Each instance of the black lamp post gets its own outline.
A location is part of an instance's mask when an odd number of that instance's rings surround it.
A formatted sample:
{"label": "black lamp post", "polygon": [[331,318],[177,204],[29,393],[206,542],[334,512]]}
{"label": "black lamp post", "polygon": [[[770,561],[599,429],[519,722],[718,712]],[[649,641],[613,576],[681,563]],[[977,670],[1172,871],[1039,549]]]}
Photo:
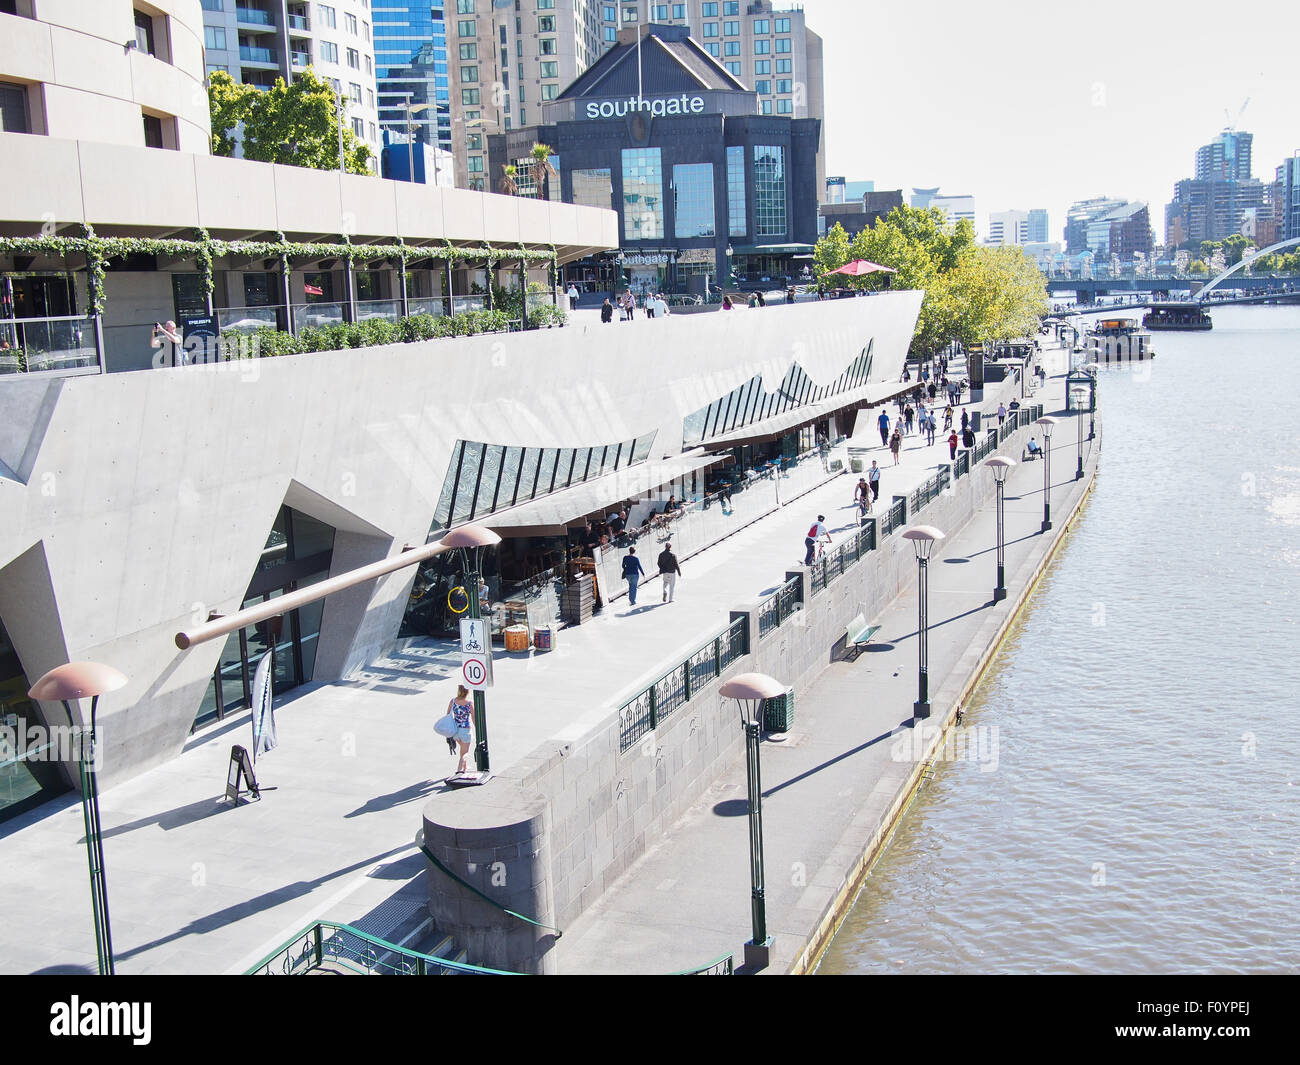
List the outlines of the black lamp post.
{"label": "black lamp post", "polygon": [[96,764],[96,715],[99,695],[120,689],[129,679],[111,666],[90,662],[71,662],[55,668],[40,678],[28,693],[30,698],[41,701],[59,701],[63,703],[71,726],[75,725],[71,702],[90,696],[91,702],[88,732],[83,722],[76,747],[80,779],[98,965],[100,975],[115,975],[98,800]]}
{"label": "black lamp post", "polygon": [[996,564],[997,576],[994,594],[994,603],[1006,598],[1004,554],[1004,485],[1010,469],[1016,465],[1016,460],[1003,456],[994,456],[986,461],[985,465],[992,471],[996,484]]}
{"label": "black lamp post", "polygon": [[1043,450],[1044,472],[1044,507],[1041,532],[1049,531],[1052,527],[1050,512],[1050,471],[1051,435],[1058,419],[1049,415],[1037,419],[1036,423],[1041,429],[1044,439]]}
{"label": "black lamp post", "polygon": [[769,964],[772,941],[767,932],[765,909],[765,884],[761,803],[762,797],[759,748],[762,727],[763,705],[767,699],[786,695],[786,687],[770,676],[759,673],[745,673],[737,676],[722,685],[718,691],[722,697],[736,699],[746,739],[747,776],[748,792],[752,939],[745,944],[745,966],[750,973],[764,968]]}
{"label": "black lamp post", "polygon": [[945,533],[932,526],[920,525],[906,531],[901,535],[912,542],[918,563],[918,696],[912,714],[917,719],[929,718],[931,710],[928,694],[928,562],[935,544],[945,538]]}
{"label": "black lamp post", "polygon": [[1095,437],[1095,413],[1096,405],[1097,373],[1100,367],[1099,363],[1093,361],[1085,364],[1082,369],[1090,374],[1092,380],[1089,411],[1089,431],[1088,438],[1091,442]]}
{"label": "black lamp post", "polygon": [[[476,620],[482,617],[480,594],[482,548],[498,545],[501,539],[497,534],[481,526],[471,524],[462,526],[446,534],[441,541],[442,545],[459,550],[469,596],[469,617]],[[474,701],[475,766],[478,773],[488,773],[490,767],[486,720],[485,693],[477,688],[473,693]],[[490,623],[486,638],[490,645]]]}

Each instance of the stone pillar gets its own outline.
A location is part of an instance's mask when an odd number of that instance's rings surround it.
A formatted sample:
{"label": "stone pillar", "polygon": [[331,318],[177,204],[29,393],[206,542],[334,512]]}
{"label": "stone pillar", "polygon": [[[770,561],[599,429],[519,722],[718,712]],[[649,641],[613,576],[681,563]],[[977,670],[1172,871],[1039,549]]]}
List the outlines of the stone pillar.
{"label": "stone pillar", "polygon": [[440,792],[423,810],[423,844],[458,877],[500,904],[493,906],[426,860],[430,896],[429,909],[437,931],[453,936],[472,964],[518,973],[549,974],[556,972],[554,952],[555,932],[534,926],[503,911],[507,908],[550,926],[555,923],[549,833],[549,806],[540,795],[525,792],[502,777],[483,785]]}

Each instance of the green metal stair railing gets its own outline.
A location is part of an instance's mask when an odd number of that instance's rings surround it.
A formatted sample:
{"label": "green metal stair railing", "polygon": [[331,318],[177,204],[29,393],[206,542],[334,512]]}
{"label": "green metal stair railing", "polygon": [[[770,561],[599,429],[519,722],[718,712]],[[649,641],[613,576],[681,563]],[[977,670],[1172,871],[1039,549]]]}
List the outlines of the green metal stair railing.
{"label": "green metal stair railing", "polygon": [[248,970],[244,975],[300,975],[323,967],[327,962],[358,975],[436,975],[450,973],[473,975],[522,975],[514,973],[477,966],[415,951],[392,943],[345,924],[318,921],[295,935]]}

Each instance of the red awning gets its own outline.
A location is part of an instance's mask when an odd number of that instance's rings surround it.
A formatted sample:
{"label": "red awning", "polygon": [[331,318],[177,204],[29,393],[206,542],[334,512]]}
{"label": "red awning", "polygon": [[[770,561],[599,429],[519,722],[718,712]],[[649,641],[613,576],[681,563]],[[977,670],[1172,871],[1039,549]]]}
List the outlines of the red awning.
{"label": "red awning", "polygon": [[862,276],[876,272],[884,272],[895,273],[894,269],[865,260],[858,259],[848,263],[835,270],[828,271],[827,274],[842,274],[850,276]]}

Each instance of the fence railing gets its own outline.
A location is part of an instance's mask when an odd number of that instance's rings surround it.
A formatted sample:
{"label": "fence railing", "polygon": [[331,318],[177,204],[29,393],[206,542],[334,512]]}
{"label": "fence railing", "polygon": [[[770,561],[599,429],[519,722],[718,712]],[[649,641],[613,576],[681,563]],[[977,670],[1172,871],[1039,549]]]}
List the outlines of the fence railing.
{"label": "fence railing", "polygon": [[317,922],[298,933],[247,971],[244,975],[303,975],[314,969],[327,967],[364,975],[517,975],[417,952],[368,934],[348,925],[328,922]]}
{"label": "fence railing", "polygon": [[815,595],[840,577],[876,546],[876,519],[868,519],[867,523],[835,549],[816,560],[810,568],[812,591]]}
{"label": "fence railing", "polygon": [[253,307],[215,308],[221,333],[251,333],[263,328],[280,329],[280,316],[283,309],[281,305],[265,305]]}
{"label": "fence railing", "polygon": [[732,954],[727,954],[705,965],[695,968],[679,971],[669,975],[734,975],[734,958]]}
{"label": "fence railing", "polygon": [[758,615],[759,638],[760,640],[776,629],[793,613],[800,600],[802,580],[798,577],[793,577],[774,593],[760,603]]}
{"label": "fence railing", "polygon": [[401,305],[400,300],[371,300],[356,302],[356,320],[360,322],[370,319],[382,319],[392,322],[397,322],[401,317]]}
{"label": "fence railing", "polygon": [[93,318],[82,316],[0,319],[0,375],[98,368],[99,362],[95,342],[95,326]]}
{"label": "fence railing", "polygon": [[306,328],[321,327],[342,324],[345,320],[345,304],[341,302],[296,304],[292,305],[292,316],[295,334]]}
{"label": "fence railing", "polygon": [[913,515],[941,494],[951,484],[951,473],[949,467],[945,465],[940,467],[937,473],[921,485],[914,489],[908,496],[908,513]]}
{"label": "fence railing", "polygon": [[408,314],[412,315],[424,313],[436,317],[447,315],[446,302],[444,297],[417,297],[408,299]]}
{"label": "fence railing", "polygon": [[620,751],[626,751],[674,711],[686,703],[708,684],[722,675],[729,666],[749,650],[748,618],[742,616],[697,649],[684,661],[677,664],[620,708]]}

